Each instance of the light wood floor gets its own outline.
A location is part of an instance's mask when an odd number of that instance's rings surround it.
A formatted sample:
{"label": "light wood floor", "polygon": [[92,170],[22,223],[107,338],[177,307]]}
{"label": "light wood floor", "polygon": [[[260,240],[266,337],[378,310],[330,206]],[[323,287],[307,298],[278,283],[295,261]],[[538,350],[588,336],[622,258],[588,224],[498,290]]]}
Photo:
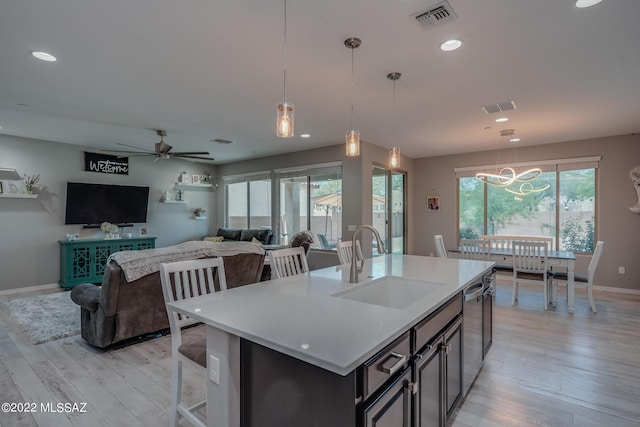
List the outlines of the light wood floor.
{"label": "light wood floor", "polygon": [[[494,313],[494,343],[484,367],[462,406],[455,415],[453,427],[519,426],[640,426],[640,296],[595,292],[598,314],[590,313],[585,294],[579,290],[576,294],[576,314],[568,315],[565,298],[560,297],[556,311],[543,312],[541,289],[522,286],[518,306],[510,306],[510,287],[499,284]],[[104,352],[90,348],[79,336],[37,345],[31,344],[5,313],[0,312],[0,402],[35,402],[38,410],[33,413],[0,413],[0,427],[25,426],[53,427],[58,426],[164,426],[168,424],[170,373],[170,337],[164,337],[116,350]],[[40,403],[86,403],[86,413],[42,413]],[[204,382],[193,371],[187,371],[185,392],[195,401],[204,397]],[[202,327],[190,329],[189,334],[201,334]],[[26,296],[13,294],[10,298]]]}

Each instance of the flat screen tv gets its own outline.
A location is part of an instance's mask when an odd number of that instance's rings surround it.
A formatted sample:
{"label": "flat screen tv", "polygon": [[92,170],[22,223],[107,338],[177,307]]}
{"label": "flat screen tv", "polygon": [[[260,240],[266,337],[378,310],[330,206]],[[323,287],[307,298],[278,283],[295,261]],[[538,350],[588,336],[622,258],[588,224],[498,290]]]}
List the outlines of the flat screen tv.
{"label": "flat screen tv", "polygon": [[67,182],[67,188],[65,224],[77,224],[92,225],[107,222],[116,224],[133,223],[145,223],[147,218],[149,187]]}

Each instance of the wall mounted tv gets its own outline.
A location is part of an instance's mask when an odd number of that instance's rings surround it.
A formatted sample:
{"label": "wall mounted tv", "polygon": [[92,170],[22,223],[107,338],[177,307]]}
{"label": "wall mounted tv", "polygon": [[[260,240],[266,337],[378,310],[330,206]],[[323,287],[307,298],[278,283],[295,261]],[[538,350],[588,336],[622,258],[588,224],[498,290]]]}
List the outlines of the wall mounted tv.
{"label": "wall mounted tv", "polygon": [[116,224],[143,223],[147,221],[147,215],[149,187],[99,184],[68,182],[67,189],[65,224],[76,224],[93,225],[108,222]]}

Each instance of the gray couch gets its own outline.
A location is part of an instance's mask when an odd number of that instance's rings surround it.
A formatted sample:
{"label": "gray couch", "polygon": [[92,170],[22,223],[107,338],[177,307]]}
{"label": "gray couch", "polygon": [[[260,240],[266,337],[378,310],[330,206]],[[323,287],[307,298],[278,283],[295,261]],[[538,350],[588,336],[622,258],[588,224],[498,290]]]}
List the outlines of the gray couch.
{"label": "gray couch", "polygon": [[[90,284],[82,284],[74,287],[71,292],[71,299],[81,307],[81,336],[91,345],[102,348],[136,337],[143,336],[161,331],[169,327],[168,319],[161,285],[159,271],[129,282],[126,279],[124,273],[113,260],[105,269],[101,286]],[[227,285],[228,289],[261,281],[260,280],[264,263],[264,254],[248,253],[242,253],[231,256],[223,256]]]}
{"label": "gray couch", "polygon": [[264,245],[269,245],[276,244],[276,236],[271,229],[246,229],[224,228],[219,228],[216,235],[224,237],[224,241],[245,241],[250,242],[254,237]]}

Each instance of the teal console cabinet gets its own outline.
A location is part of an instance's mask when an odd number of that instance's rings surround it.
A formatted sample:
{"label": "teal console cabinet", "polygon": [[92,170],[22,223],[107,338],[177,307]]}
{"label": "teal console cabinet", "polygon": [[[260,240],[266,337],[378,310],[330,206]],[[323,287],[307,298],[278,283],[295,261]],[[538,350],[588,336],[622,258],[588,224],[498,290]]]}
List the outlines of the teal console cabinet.
{"label": "teal console cabinet", "polygon": [[155,248],[156,237],[141,237],[139,238],[128,238],[108,240],[102,239],[83,239],[71,241],[59,241],[60,247],[60,286],[65,289],[69,289],[81,283],[101,283],[108,257],[115,252],[130,250],[138,250]]}

